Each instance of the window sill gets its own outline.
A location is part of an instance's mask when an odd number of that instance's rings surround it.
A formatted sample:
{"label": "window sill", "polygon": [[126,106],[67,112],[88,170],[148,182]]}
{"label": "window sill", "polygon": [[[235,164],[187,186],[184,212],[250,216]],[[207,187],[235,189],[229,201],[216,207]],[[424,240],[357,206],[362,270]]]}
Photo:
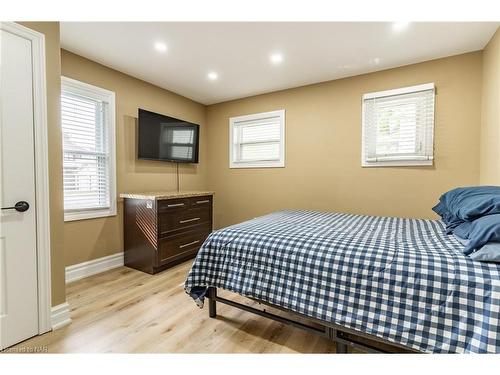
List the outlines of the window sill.
{"label": "window sill", "polygon": [[396,160],[392,161],[388,161],[366,162],[362,162],[362,168],[383,167],[404,167],[427,166],[433,166],[433,160],[401,160],[399,161]]}
{"label": "window sill", "polygon": [[230,169],[235,169],[256,168],[284,168],[285,166],[284,161],[278,161],[276,162],[254,162],[238,163],[234,162],[230,163]]}
{"label": "window sill", "polygon": [[116,216],[116,209],[98,209],[94,210],[77,211],[67,212],[64,213],[64,222],[92,219],[101,218],[105,217]]}

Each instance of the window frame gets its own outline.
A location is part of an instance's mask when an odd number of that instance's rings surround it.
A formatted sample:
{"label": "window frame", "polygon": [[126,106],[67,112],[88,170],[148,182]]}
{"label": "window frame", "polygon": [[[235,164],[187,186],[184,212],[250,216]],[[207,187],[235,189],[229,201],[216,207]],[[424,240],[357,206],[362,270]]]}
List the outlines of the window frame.
{"label": "window frame", "polygon": [[[434,163],[434,150],[435,116],[435,84],[432,82],[418,85],[376,92],[367,93],[362,96],[362,122],[361,151],[361,167],[397,167],[420,166],[432,166]],[[365,114],[365,100],[368,99],[378,98],[415,93],[432,90],[433,90],[433,99],[432,116],[433,120],[431,129],[433,153],[431,158],[418,160],[418,156],[403,156],[399,159],[387,160],[368,161],[365,152],[366,152],[365,143],[366,127]]]}
{"label": "window frame", "polygon": [[[117,215],[117,200],[116,177],[116,121],[115,92],[73,79],[61,76],[61,97],[63,90],[72,92],[77,95],[85,96],[97,100],[106,101],[108,105],[107,118],[107,123],[105,128],[107,140],[108,152],[109,199],[110,203],[110,207],[104,208],[64,210],[64,220],[65,222],[106,217]],[[64,145],[61,143],[61,149],[64,157]],[[63,196],[65,192],[63,183]],[[61,132],[62,130],[62,119],[61,121]],[[62,108],[60,114],[62,118]]]}
{"label": "window frame", "polygon": [[[248,168],[285,168],[285,109],[278,110],[239,116],[229,118],[229,168],[233,169]],[[268,160],[246,161],[234,161],[235,153],[233,140],[234,136],[234,128],[237,123],[242,122],[258,120],[271,117],[279,117],[280,125],[280,137],[279,141],[280,149],[280,156],[278,160]]]}

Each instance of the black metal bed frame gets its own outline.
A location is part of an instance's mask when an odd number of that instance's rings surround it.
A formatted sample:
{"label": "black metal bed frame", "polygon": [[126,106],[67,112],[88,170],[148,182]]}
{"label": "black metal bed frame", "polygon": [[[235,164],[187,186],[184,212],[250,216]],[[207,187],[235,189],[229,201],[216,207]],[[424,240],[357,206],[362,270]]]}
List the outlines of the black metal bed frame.
{"label": "black metal bed frame", "polygon": [[348,353],[348,347],[355,348],[370,353],[418,353],[418,351],[408,347],[381,339],[372,335],[363,333],[335,324],[326,322],[297,313],[259,300],[254,300],[257,302],[302,318],[317,324],[322,328],[320,328],[262,310],[218,296],[216,287],[209,287],[207,293],[209,309],[209,318],[216,318],[217,314],[216,302],[224,304],[271,319],[284,324],[293,326],[322,336],[335,342],[336,346],[336,353]]}

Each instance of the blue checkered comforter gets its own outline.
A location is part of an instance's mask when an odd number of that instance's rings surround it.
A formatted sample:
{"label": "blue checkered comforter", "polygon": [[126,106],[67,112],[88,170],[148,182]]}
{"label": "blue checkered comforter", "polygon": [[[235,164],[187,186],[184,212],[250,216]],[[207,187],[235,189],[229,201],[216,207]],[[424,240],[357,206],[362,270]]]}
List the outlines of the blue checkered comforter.
{"label": "blue checkered comforter", "polygon": [[437,353],[462,352],[500,353],[500,265],[480,263],[469,259],[460,253],[462,246],[451,236],[445,235],[442,221],[302,211],[281,211],[213,232],[207,239],[200,250],[185,283],[186,291],[202,305],[206,286],[213,286],[254,298],[312,317],[374,335],[421,351]]}

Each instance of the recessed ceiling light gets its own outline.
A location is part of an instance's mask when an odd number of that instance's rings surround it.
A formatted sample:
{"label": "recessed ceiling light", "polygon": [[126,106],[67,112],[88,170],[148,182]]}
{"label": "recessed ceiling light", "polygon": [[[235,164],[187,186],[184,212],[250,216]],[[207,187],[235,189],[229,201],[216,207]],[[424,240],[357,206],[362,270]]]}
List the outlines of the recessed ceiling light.
{"label": "recessed ceiling light", "polygon": [[162,42],[155,42],[154,46],[155,50],[162,53],[166,52],[168,48],[166,44]]}
{"label": "recessed ceiling light", "polygon": [[283,60],[283,55],[280,53],[275,53],[270,56],[270,61],[275,65],[276,65],[280,64]]}
{"label": "recessed ceiling light", "polygon": [[378,65],[380,63],[381,59],[378,57],[371,59],[370,62],[371,64]]}
{"label": "recessed ceiling light", "polygon": [[209,80],[210,80],[214,81],[218,79],[218,74],[216,72],[210,71],[212,72],[209,72],[207,76]]}
{"label": "recessed ceiling light", "polygon": [[392,29],[396,32],[400,32],[403,31],[409,27],[410,22],[394,22],[392,25]]}

